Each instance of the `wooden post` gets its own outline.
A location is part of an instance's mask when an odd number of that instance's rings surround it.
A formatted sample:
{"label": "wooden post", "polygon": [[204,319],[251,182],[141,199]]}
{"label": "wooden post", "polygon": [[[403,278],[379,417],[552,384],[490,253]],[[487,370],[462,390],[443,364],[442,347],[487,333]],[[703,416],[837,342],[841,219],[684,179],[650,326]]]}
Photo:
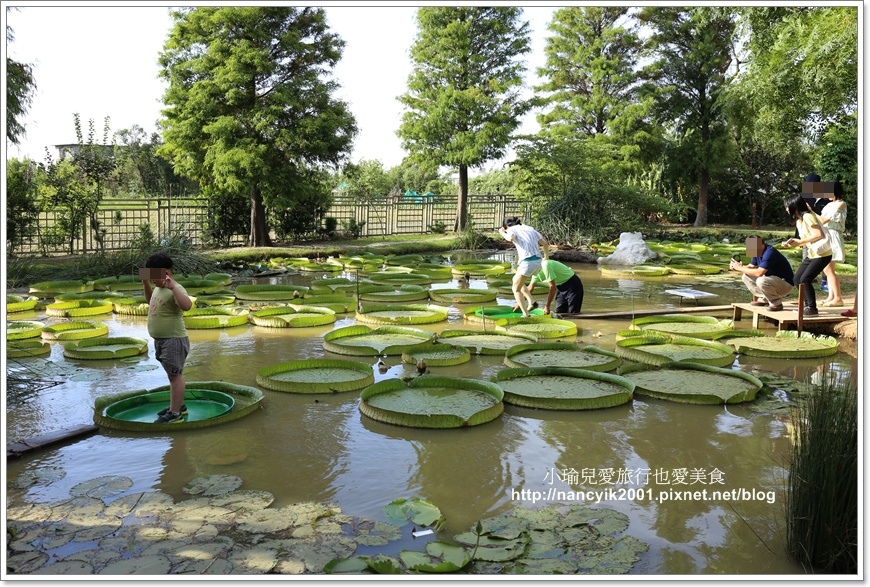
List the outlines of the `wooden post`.
{"label": "wooden post", "polygon": [[805,284],[800,283],[798,289],[798,305],[797,332],[799,336],[802,331],[803,325],[804,303],[804,292]]}

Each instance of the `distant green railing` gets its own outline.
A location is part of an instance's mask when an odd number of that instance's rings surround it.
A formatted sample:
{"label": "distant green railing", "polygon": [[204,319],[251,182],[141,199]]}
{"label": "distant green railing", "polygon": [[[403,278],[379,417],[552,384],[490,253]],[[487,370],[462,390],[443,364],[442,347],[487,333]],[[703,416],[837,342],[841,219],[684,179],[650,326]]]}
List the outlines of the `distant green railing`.
{"label": "distant green railing", "polygon": [[[208,246],[204,228],[207,218],[207,209],[201,201],[184,198],[112,199],[102,201],[97,216],[102,228],[106,230],[103,249],[107,251],[125,250],[140,234],[140,225],[149,224],[154,235],[167,234],[171,231],[184,231],[192,247]],[[336,197],[325,216],[336,218],[339,231],[352,220],[363,225],[360,236],[376,236],[400,234],[424,234],[432,231],[430,227],[443,223],[449,232],[455,225],[457,195],[386,198],[371,202],[340,196]],[[524,216],[526,211],[524,203],[509,195],[469,195],[468,209],[473,227],[482,230],[491,230],[499,226],[506,215]],[[30,238],[16,244],[11,250],[16,254],[69,254],[69,242],[48,244],[44,237],[63,212],[43,212],[38,215],[34,231]],[[78,228],[72,247],[74,254],[84,254],[99,251],[100,247],[87,221]],[[247,233],[231,237],[230,246],[245,246]]]}

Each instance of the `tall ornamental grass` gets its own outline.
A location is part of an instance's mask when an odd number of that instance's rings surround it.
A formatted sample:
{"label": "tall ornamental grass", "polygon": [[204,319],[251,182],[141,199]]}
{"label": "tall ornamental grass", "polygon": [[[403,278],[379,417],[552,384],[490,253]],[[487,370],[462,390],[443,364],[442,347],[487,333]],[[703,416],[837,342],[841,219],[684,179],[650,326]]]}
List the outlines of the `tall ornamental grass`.
{"label": "tall ornamental grass", "polygon": [[834,383],[826,380],[797,411],[794,421],[795,437],[790,459],[789,492],[787,499],[787,546],[790,556],[813,571],[840,574],[856,574],[858,569],[858,399],[856,385],[843,382]]}

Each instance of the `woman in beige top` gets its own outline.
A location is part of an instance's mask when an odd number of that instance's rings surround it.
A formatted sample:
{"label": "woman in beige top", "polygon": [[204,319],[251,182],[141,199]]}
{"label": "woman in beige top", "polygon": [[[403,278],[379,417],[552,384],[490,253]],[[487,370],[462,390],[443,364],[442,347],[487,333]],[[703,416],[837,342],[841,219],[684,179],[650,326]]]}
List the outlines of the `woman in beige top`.
{"label": "woman in beige top", "polygon": [[845,261],[843,241],[843,233],[845,229],[846,209],[846,204],[843,200],[842,184],[834,181],[834,190],[832,194],[825,194],[830,201],[823,209],[819,217],[821,221],[828,229],[831,236],[832,254],[832,261],[824,268],[824,273],[827,277],[829,291],[827,299],[821,302],[820,306],[833,307],[843,306],[843,301],[839,279],[836,273],[836,263]]}

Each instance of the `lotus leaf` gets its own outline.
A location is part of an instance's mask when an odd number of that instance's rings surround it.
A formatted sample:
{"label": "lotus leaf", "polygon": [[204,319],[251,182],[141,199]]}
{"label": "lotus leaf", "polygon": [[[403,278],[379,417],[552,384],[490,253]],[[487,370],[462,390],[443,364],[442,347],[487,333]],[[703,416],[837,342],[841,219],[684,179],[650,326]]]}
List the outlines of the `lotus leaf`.
{"label": "lotus leaf", "polygon": [[146,353],[148,349],[148,340],[132,337],[98,337],[67,342],[64,346],[64,356],[73,359],[116,359],[138,355]]}
{"label": "lotus leaf", "polygon": [[751,375],[739,371],[698,364],[672,362],[662,365],[656,369],[642,368],[638,366],[627,369],[623,376],[635,382],[635,392],[642,395],[684,403],[703,404],[739,403],[754,400],[758,391],[763,387],[763,382]]}
{"label": "lotus leaf", "polygon": [[597,371],[611,371],[617,368],[623,361],[614,353],[592,345],[581,347],[569,342],[543,342],[539,343],[517,345],[506,351],[504,362],[507,367],[551,367],[576,368]]}
{"label": "lotus leaf", "polygon": [[438,342],[474,349],[475,354],[490,355],[504,355],[505,351],[520,343],[537,342],[537,337],[529,334],[505,332],[493,332],[453,329],[455,330],[444,330],[438,337]]}
{"label": "lotus leaf", "polygon": [[58,317],[77,317],[102,314],[111,314],[113,306],[110,301],[102,299],[84,300],[60,302],[53,303],[46,306],[46,315]]}
{"label": "lotus leaf", "polygon": [[659,333],[650,333],[639,336],[634,336],[616,341],[616,354],[626,360],[651,365],[659,365],[671,361],[685,361],[722,367],[730,365],[734,362],[734,355],[730,347],[721,343],[693,338]]}
{"label": "lotus leaf", "polygon": [[135,296],[116,299],[111,300],[113,311],[118,314],[125,315],[132,315],[147,316],[149,307],[144,296]]}
{"label": "lotus leaf", "polygon": [[635,318],[631,323],[631,328],[646,330],[706,339],[711,339],[733,329],[733,320],[722,320],[709,316],[663,315]]}
{"label": "lotus leaf", "polygon": [[505,273],[507,269],[504,264],[498,263],[461,263],[454,265],[452,271],[453,275],[457,277],[467,273],[472,277],[484,277],[494,275],[501,275]]}
{"label": "lotus leaf", "polygon": [[103,337],[108,335],[108,325],[104,322],[97,322],[73,321],[45,327],[41,334],[42,338],[46,340],[72,340],[97,337]]}
{"label": "lotus leaf", "polygon": [[336,287],[341,286],[352,285],[353,282],[350,279],[338,277],[336,278],[331,278],[312,280],[311,285],[311,292],[316,293],[332,293]]}
{"label": "lotus leaf", "polygon": [[513,318],[501,318],[497,321],[497,325],[506,331],[516,333],[525,333],[533,335],[539,338],[563,338],[572,336],[576,336],[578,331],[577,326],[574,322],[567,320],[555,319],[548,316],[533,316],[526,318],[521,317]]}
{"label": "lotus leaf", "polygon": [[356,319],[361,322],[377,324],[428,324],[447,320],[449,310],[439,306],[419,304],[410,304],[408,305],[368,305],[357,311]]}
{"label": "lotus leaf", "polygon": [[196,302],[198,307],[216,306],[225,305],[230,305],[234,303],[236,299],[234,293],[228,293],[215,292],[205,295],[198,296]]}
{"label": "lotus leaf", "polygon": [[460,570],[472,561],[471,551],[462,547],[442,542],[431,542],[426,545],[426,553],[406,550],[400,552],[399,557],[404,566],[409,570],[414,572],[437,573],[446,573]]}
{"label": "lotus leaf", "polygon": [[34,309],[39,301],[39,298],[35,296],[22,296],[7,294],[6,297],[6,313],[15,313]]}
{"label": "lotus leaf", "polygon": [[722,272],[722,267],[718,267],[713,265],[701,263],[680,263],[667,265],[670,273],[681,275],[697,275],[714,274]]}
{"label": "lotus leaf", "polygon": [[378,290],[372,291],[360,292],[360,299],[366,301],[399,302],[426,300],[429,298],[429,291],[422,286],[409,284],[404,284],[397,290],[389,286],[374,286]]}
{"label": "lotus leaf", "polygon": [[11,321],[6,323],[6,337],[7,341],[12,340],[18,340],[39,337],[45,327],[44,323],[36,321]]}
{"label": "lotus leaf", "polygon": [[309,291],[309,287],[297,285],[241,285],[236,287],[235,292],[235,297],[241,300],[264,301],[289,300],[298,299]]}
{"label": "lotus leaf", "polygon": [[247,309],[233,309],[218,307],[208,307],[206,308],[196,308],[186,311],[183,318],[186,328],[191,329],[202,329],[225,328],[247,324],[249,312]]}
{"label": "lotus leaf", "polygon": [[450,266],[433,263],[420,263],[414,267],[414,272],[425,274],[434,279],[452,279],[452,270]]}
{"label": "lotus leaf", "polygon": [[476,304],[494,301],[499,293],[496,290],[467,288],[463,289],[444,288],[442,289],[434,289],[429,292],[430,297],[434,301],[442,303],[453,303]]}
{"label": "lotus leaf", "polygon": [[[502,306],[485,306],[468,308],[463,311],[463,316],[466,321],[477,323],[483,323],[484,321],[491,322],[495,324],[497,320],[507,318],[519,318],[523,316],[520,311],[515,312],[511,306]],[[534,309],[529,313],[533,316],[545,316],[542,309]]]}
{"label": "lotus leaf", "polygon": [[117,575],[166,575],[170,571],[172,564],[169,558],[165,555],[159,554],[119,560],[104,567],[98,574]]}
{"label": "lotus leaf", "polygon": [[384,507],[384,511],[388,518],[405,523],[411,520],[415,525],[426,526],[431,526],[436,530],[440,529],[446,522],[439,508],[433,504],[420,498],[399,498],[394,500]]}
{"label": "lotus leaf", "polygon": [[310,296],[293,302],[294,306],[296,304],[309,305],[329,309],[338,314],[350,312],[356,310],[358,303],[356,297],[340,294],[335,294],[331,295],[320,295]]}
{"label": "lotus leaf", "polygon": [[53,281],[36,283],[31,285],[29,289],[29,293],[33,293],[42,294],[44,298],[47,294],[66,293],[85,292],[94,290],[94,281],[85,282],[72,280],[70,281]]}
{"label": "lotus leaf", "polygon": [[530,408],[573,410],[606,408],[624,404],[631,400],[635,385],[625,378],[615,375],[586,370],[550,367],[528,368],[504,369],[491,379],[504,390],[504,402]]}
{"label": "lotus leaf", "polygon": [[814,335],[808,332],[798,333],[794,331],[781,331],[772,336],[760,336],[729,338],[724,340],[725,344],[732,346],[737,353],[758,357],[781,358],[814,358],[835,355],[838,351],[838,343],[835,338],[824,335]]}
{"label": "lotus leaf", "polygon": [[657,266],[636,265],[631,267],[617,268],[605,266],[601,266],[601,272],[604,277],[660,277],[669,274],[669,267]]}
{"label": "lotus leaf", "polygon": [[51,353],[51,346],[46,342],[30,340],[20,340],[18,341],[9,341],[6,345],[6,353],[7,358],[27,358],[48,355]]}
{"label": "lotus leaf", "polygon": [[369,274],[369,278],[376,284],[384,285],[403,284],[428,285],[432,283],[433,278],[428,275],[420,273],[406,273],[385,271]]}
{"label": "lotus leaf", "polygon": [[373,329],[366,325],[356,325],[336,329],[324,335],[323,346],[325,350],[338,354],[367,356],[380,355],[388,356],[399,355],[420,344],[431,342],[436,334],[422,330],[398,326],[383,326]]}
{"label": "lotus leaf", "polygon": [[400,265],[411,264],[415,265],[425,261],[425,258],[419,254],[405,254],[401,255],[398,255],[386,257],[385,261],[387,265],[395,266]]}
{"label": "lotus leaf", "polygon": [[297,393],[331,393],[358,390],[374,383],[374,375],[371,365],[355,361],[323,359],[291,361],[282,363],[261,369],[257,372],[257,384],[269,389]]}
{"label": "lotus leaf", "polygon": [[422,375],[406,383],[398,379],[383,380],[364,389],[361,394],[360,411],[365,415],[375,420],[403,426],[427,428],[452,428],[482,424],[498,417],[503,411],[502,390],[495,384],[478,380],[427,375]]}
{"label": "lotus leaf", "polygon": [[223,286],[228,286],[232,284],[233,279],[231,274],[218,272],[216,273],[211,273],[204,275],[203,279],[216,282]]}
{"label": "lotus leaf", "polygon": [[284,306],[280,307],[263,309],[250,313],[248,317],[250,322],[258,326],[282,328],[291,327],[310,327],[333,323],[336,321],[335,312],[329,309],[311,306]]}
{"label": "lotus leaf", "polygon": [[185,398],[198,390],[211,390],[231,396],[234,401],[231,410],[218,416],[202,420],[186,421],[180,424],[176,423],[161,424],[150,422],[127,421],[111,417],[106,412],[109,407],[121,401],[140,396],[159,393],[166,393],[164,404],[168,403],[169,384],[150,390],[136,390],[117,394],[97,397],[94,403],[94,421],[97,425],[115,429],[146,432],[165,431],[176,431],[184,429],[204,428],[232,421],[248,415],[258,408],[263,399],[263,392],[256,388],[219,381],[187,381],[186,386]]}
{"label": "lotus leaf", "polygon": [[199,477],[191,481],[183,487],[184,493],[193,495],[216,496],[227,494],[239,488],[243,482],[242,478],[232,475],[211,475],[203,477]]}
{"label": "lotus leaf", "polygon": [[121,493],[133,485],[133,481],[127,477],[119,476],[106,476],[86,481],[78,484],[70,490],[70,494],[76,497],[86,497],[105,498]]}
{"label": "lotus leaf", "polygon": [[293,262],[292,267],[297,270],[304,272],[313,272],[336,273],[342,272],[344,268],[342,264],[337,262],[314,262],[309,261],[305,262]]}
{"label": "lotus leaf", "polygon": [[402,354],[403,363],[416,364],[423,359],[429,367],[449,366],[453,366],[465,363],[469,361],[471,357],[469,350],[464,347],[445,344],[434,343],[430,345],[425,345],[408,351]]}

